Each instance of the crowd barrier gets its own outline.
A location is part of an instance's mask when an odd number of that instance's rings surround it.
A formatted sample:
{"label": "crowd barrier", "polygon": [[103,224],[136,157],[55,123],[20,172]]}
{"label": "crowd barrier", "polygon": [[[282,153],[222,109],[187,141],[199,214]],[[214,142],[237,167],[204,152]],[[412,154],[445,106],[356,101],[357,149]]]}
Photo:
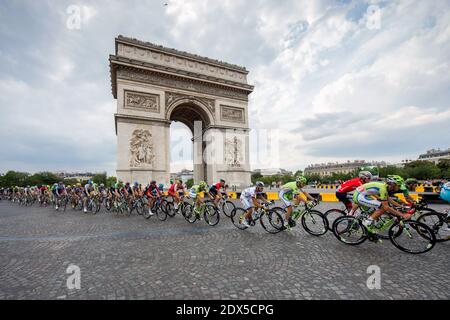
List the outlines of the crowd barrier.
{"label": "crowd barrier", "polygon": [[[321,202],[340,202],[336,197],[335,193],[319,193],[311,192],[310,194],[314,197],[320,197]],[[435,194],[426,193],[428,194],[409,194],[416,201],[423,198],[429,202],[441,202],[439,199],[439,194],[435,193]],[[279,200],[278,192],[273,192],[267,191],[269,192],[265,192],[268,200]],[[240,192],[228,192],[229,199],[239,199],[241,194]],[[405,200],[403,193],[399,193],[395,196],[401,200]],[[204,197],[204,192],[200,193],[200,197]],[[301,196],[302,198],[307,199],[302,193]]]}

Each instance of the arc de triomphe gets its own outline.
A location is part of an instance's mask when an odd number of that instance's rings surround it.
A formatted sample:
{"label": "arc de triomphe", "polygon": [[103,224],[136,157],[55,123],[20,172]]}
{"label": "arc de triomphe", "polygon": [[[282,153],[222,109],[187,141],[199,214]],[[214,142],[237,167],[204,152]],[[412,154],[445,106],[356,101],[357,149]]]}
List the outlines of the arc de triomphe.
{"label": "arc de triomphe", "polygon": [[117,113],[115,113],[115,124],[117,139],[117,176],[119,180],[147,184],[151,179],[168,184],[170,177],[170,121],[179,121],[187,125],[193,132],[194,182],[202,180],[212,183],[223,177],[229,185],[241,187],[250,185],[248,107],[248,96],[255,88],[247,83],[247,70],[242,67],[121,36],[115,39],[115,55],[109,55],[112,93],[117,102]]}

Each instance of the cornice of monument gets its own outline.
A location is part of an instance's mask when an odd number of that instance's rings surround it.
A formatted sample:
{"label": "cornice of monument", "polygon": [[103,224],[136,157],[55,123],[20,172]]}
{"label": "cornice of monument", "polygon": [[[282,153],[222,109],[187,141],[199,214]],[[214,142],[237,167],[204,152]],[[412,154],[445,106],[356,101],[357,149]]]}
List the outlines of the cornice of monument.
{"label": "cornice of monument", "polygon": [[[175,79],[179,82],[196,84],[206,87],[215,88],[218,90],[214,94],[230,98],[235,98],[241,100],[248,100],[247,96],[253,91],[254,86],[246,84],[238,83],[227,80],[201,75],[194,73],[176,69],[169,67],[160,66],[145,62],[122,57],[118,57],[111,55],[110,58],[110,69],[112,92],[114,98],[117,98],[117,70],[119,69],[131,72],[136,72],[136,74],[145,74],[154,77],[161,77],[161,79]],[[233,97],[232,94],[228,95],[224,95],[223,92],[234,92],[239,94]],[[195,90],[187,89],[191,91],[200,92],[203,90]]]}
{"label": "cornice of monument", "polygon": [[246,74],[250,73],[246,68],[241,66],[202,56],[201,56],[183,51],[154,44],[149,42],[141,41],[137,39],[123,36],[124,35],[119,35],[116,39],[116,55],[117,53],[117,44],[122,43],[147,48],[161,52],[186,58],[200,62],[206,63],[212,65],[223,67],[231,70]]}

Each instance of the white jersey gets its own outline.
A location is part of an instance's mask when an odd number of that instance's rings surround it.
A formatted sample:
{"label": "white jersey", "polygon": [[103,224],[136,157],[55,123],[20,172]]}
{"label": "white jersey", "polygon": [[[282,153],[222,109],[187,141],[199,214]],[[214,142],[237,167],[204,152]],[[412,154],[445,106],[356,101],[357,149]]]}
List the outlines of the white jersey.
{"label": "white jersey", "polygon": [[252,187],[250,187],[243,190],[241,194],[241,198],[245,198],[249,199],[253,197],[256,197],[256,186]]}

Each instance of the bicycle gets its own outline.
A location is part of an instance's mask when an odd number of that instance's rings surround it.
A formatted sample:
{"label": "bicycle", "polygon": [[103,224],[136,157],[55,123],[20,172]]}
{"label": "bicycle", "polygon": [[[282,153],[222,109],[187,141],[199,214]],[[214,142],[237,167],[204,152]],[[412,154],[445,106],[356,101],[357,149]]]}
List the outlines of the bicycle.
{"label": "bicycle", "polygon": [[[433,248],[436,242],[436,238],[433,232],[427,225],[413,220],[409,220],[388,214],[388,218],[384,220],[380,219],[369,228],[365,227],[362,223],[369,211],[364,211],[364,213],[357,216],[345,216],[337,218],[332,225],[333,233],[339,241],[349,245],[358,245],[364,242],[368,239],[375,242],[379,242],[383,237],[382,232],[388,230],[388,238],[393,245],[402,251],[413,254],[418,254],[427,252]],[[420,248],[415,250],[409,246],[416,242],[420,242]],[[402,244],[404,238],[407,244]]]}
{"label": "bicycle", "polygon": [[[314,201],[311,205],[304,202],[304,207],[300,209],[300,204],[293,207],[293,211],[290,217],[295,221],[301,220],[301,224],[305,231],[314,236],[321,236],[325,234],[329,230],[328,226],[328,222],[324,215],[318,210],[313,210],[319,203],[318,201]],[[285,226],[284,226],[283,230],[290,228]],[[285,212],[287,210],[281,209]]]}
{"label": "bicycle", "polygon": [[[257,221],[259,220],[260,224],[265,231],[269,233],[274,234],[278,233],[283,230],[284,222],[282,215],[278,211],[283,209],[279,207],[271,208],[270,209],[270,205],[275,204],[273,200],[269,202],[263,203],[262,208],[258,208],[252,207],[248,209],[253,209],[253,213],[249,222],[251,226],[255,226]],[[231,216],[232,224],[242,231],[248,228],[248,226],[244,225],[243,222],[247,213],[247,209],[236,207],[232,212]]]}
{"label": "bicycle", "polygon": [[434,211],[435,212],[428,212],[421,215],[417,218],[417,221],[422,223],[428,226],[433,232],[436,238],[436,242],[445,242],[450,240],[450,210],[447,210],[442,213]]}
{"label": "bicycle", "polygon": [[228,196],[226,193],[222,193],[222,195],[220,198],[219,203],[218,201],[217,205],[213,199],[209,199],[204,202],[206,202],[211,203],[217,207],[223,214],[229,218],[231,218],[231,215],[233,211],[236,207],[233,202],[230,201]]}
{"label": "bicycle", "polygon": [[193,223],[197,221],[201,219],[202,214],[206,223],[211,226],[214,226],[218,224],[220,219],[219,210],[213,205],[208,203],[202,202],[198,209],[194,209],[194,205],[187,203],[184,208],[184,217],[189,223]]}
{"label": "bicycle", "polygon": [[165,202],[166,200],[162,197],[158,197],[153,203],[151,210],[147,201],[147,204],[145,208],[144,207],[143,214],[144,218],[148,219],[152,216],[149,211],[151,211],[156,214],[157,218],[161,221],[165,221],[167,218],[167,213],[165,207]]}
{"label": "bicycle", "polygon": [[63,195],[62,196],[58,196],[55,202],[55,209],[57,212],[61,208],[63,212],[65,212],[67,204],[68,201],[67,196]]}
{"label": "bicycle", "polygon": [[86,209],[94,214],[98,213],[98,212],[100,209],[100,205],[99,200],[97,195],[92,196],[94,197],[88,197],[87,202]]}

